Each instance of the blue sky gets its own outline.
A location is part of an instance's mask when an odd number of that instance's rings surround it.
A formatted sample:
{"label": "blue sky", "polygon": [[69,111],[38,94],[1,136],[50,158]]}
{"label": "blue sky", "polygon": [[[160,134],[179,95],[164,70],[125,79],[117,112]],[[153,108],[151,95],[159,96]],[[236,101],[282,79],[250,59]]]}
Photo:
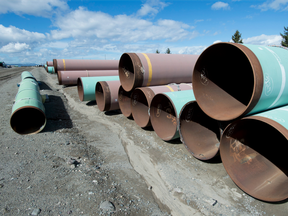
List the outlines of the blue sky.
{"label": "blue sky", "polygon": [[280,45],[282,38],[279,33],[284,33],[284,26],[288,28],[288,0],[269,0],[265,1],[255,0],[223,0],[219,1],[205,0],[130,0],[124,1],[116,0],[112,1],[88,0],[0,0],[0,60],[8,63],[33,63],[40,64],[55,58],[74,59],[119,59],[124,52],[135,52],[154,53],[157,49],[163,54],[168,47],[173,54],[200,54],[207,47],[218,41],[228,42],[237,29],[241,32],[243,43],[265,45]]}

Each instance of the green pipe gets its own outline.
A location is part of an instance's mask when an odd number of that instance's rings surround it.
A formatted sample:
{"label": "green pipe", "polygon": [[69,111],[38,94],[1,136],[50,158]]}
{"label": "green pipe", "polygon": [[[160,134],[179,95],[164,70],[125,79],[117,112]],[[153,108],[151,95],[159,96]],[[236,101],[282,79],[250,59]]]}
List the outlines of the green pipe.
{"label": "green pipe", "polygon": [[54,67],[52,66],[48,66],[48,73],[50,73],[54,74],[55,72]]}
{"label": "green pipe", "polygon": [[187,102],[191,101],[195,101],[195,96],[194,98],[193,90],[187,90],[183,91],[171,92],[160,93],[154,96],[151,102],[150,109],[150,113],[151,123],[154,130],[160,138],[166,141],[172,140],[178,138],[179,138],[178,121],[179,123],[179,115],[182,108]]}
{"label": "green pipe", "polygon": [[28,71],[24,71],[23,73],[22,71],[21,78],[22,82],[24,79],[28,78],[32,79],[36,81],[36,80],[33,75],[29,72]]}
{"label": "green pipe", "polygon": [[45,127],[46,123],[45,109],[42,102],[43,98],[39,91],[39,87],[37,81],[35,83],[35,78],[30,76],[27,72],[22,72],[21,77],[23,78],[19,87],[17,95],[16,95],[14,104],[12,108],[12,113],[10,119],[10,124],[12,129],[17,133],[23,135],[30,134],[34,134],[40,132]]}
{"label": "green pipe", "polygon": [[96,83],[100,81],[110,81],[119,80],[119,76],[99,76],[97,77],[82,77],[78,78],[77,82],[77,86],[79,98],[82,101],[87,101],[96,100],[95,93]]}

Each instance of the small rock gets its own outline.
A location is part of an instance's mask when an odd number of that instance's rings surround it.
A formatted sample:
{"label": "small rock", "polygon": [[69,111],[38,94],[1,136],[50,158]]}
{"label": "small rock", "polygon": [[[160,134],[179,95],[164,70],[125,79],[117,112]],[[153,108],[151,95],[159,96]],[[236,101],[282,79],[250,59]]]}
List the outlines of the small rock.
{"label": "small rock", "polygon": [[152,186],[150,186],[149,185],[148,190],[152,190]]}
{"label": "small rock", "polygon": [[42,209],[34,209],[32,213],[31,214],[32,216],[36,216],[40,214],[41,210]]}
{"label": "small rock", "polygon": [[203,199],[204,201],[208,203],[212,206],[215,206],[217,204],[217,200],[210,198],[212,199]]}
{"label": "small rock", "polygon": [[102,202],[100,205],[100,209],[104,210],[102,211],[110,212],[115,211],[115,207],[113,203],[109,201],[104,201],[106,202]]}

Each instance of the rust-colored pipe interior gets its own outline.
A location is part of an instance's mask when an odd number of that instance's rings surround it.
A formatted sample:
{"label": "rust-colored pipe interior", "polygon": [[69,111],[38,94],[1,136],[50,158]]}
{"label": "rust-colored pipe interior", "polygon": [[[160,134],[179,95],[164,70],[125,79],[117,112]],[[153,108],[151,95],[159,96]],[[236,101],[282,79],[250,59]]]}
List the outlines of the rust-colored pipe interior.
{"label": "rust-colored pipe interior", "polygon": [[41,110],[35,107],[24,107],[14,111],[14,112],[11,117],[10,122],[11,128],[13,128],[13,130],[19,134],[23,135],[32,134],[39,132],[46,123],[46,120],[45,113]]}
{"label": "rust-colored pipe interior", "polygon": [[[266,118],[263,117],[258,119],[254,117],[252,119],[246,118],[231,124],[225,130],[222,136],[220,144],[220,153],[224,167],[231,178],[242,190],[254,197],[261,200],[272,202],[276,202],[284,200],[288,198],[288,176],[287,149],[288,144],[287,139],[281,132],[269,123],[269,121],[273,124],[272,120],[268,120],[268,124],[264,122]],[[286,131],[285,127],[282,131]]]}
{"label": "rust-colored pipe interior", "polygon": [[255,64],[259,62],[255,55],[247,48],[242,45],[234,45],[227,43],[218,43],[220,44],[215,44],[207,48],[200,56],[197,61],[193,72],[192,79],[194,93],[197,101],[202,110],[211,117],[223,121],[228,121],[237,118],[245,112],[250,101],[251,100],[254,88],[254,73],[256,73],[252,68],[251,64]]}
{"label": "rust-colored pipe interior", "polygon": [[84,100],[84,96],[83,85],[81,78],[78,78],[77,81],[77,88],[80,101],[83,101]]}
{"label": "rust-colored pipe interior", "polygon": [[135,89],[132,94],[132,113],[134,121],[141,127],[144,127],[151,126],[150,120],[150,116],[148,112],[149,110],[149,105],[146,97],[144,93],[141,89]]}
{"label": "rust-colored pipe interior", "polygon": [[120,109],[122,113],[125,117],[130,117],[132,116],[131,103],[131,97],[132,91],[128,92],[124,90],[122,86],[119,87],[118,96],[118,100]]}
{"label": "rust-colored pipe interior", "polygon": [[150,115],[151,123],[153,127],[154,130],[159,137],[165,141],[170,141],[174,136],[177,130],[177,115],[176,115],[174,106],[169,99],[169,98],[162,94],[157,94],[153,99],[150,106]]}
{"label": "rust-colored pipe interior", "polygon": [[[100,111],[105,111],[109,110],[109,109],[111,102],[110,92],[107,92],[109,90],[109,86],[104,84],[106,82],[97,82],[95,89],[95,96],[97,103],[97,105]],[[106,93],[103,89],[103,88],[107,87],[106,88]],[[105,86],[102,86],[102,84],[105,85]],[[107,104],[107,108],[106,106]]]}
{"label": "rust-colored pipe interior", "polygon": [[179,118],[179,128],[180,136],[184,145],[191,154],[195,157],[201,160],[207,160],[211,159],[218,154],[219,150],[220,142],[221,130],[217,120],[212,119],[203,112],[195,101],[191,101],[186,104],[181,111]]}

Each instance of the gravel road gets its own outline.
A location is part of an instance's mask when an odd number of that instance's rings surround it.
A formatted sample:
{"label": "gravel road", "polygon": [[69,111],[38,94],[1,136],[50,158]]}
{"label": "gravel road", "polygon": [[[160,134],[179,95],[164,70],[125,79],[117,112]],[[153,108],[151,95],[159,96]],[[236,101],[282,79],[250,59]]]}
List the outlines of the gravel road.
{"label": "gravel road", "polygon": [[[287,202],[282,202],[277,204],[262,202],[251,197],[238,188],[227,174],[219,158],[209,162],[200,161],[194,158],[178,140],[171,142],[165,142],[158,138],[152,128],[141,129],[134,121],[123,116],[120,111],[100,112],[95,102],[83,102],[79,100],[76,86],[59,86],[56,74],[49,74],[42,68],[33,67],[31,68],[18,68],[0,69],[0,89],[1,93],[0,114],[1,123],[0,128],[0,153],[1,157],[0,170],[0,209],[2,215],[133,215],[232,215],[286,215],[288,208]],[[12,130],[9,123],[13,102],[18,90],[17,85],[21,80],[20,73],[25,70],[30,71],[40,83],[41,93],[49,95],[49,101],[44,104],[46,110],[47,124],[42,132],[32,135],[19,135]]]}

